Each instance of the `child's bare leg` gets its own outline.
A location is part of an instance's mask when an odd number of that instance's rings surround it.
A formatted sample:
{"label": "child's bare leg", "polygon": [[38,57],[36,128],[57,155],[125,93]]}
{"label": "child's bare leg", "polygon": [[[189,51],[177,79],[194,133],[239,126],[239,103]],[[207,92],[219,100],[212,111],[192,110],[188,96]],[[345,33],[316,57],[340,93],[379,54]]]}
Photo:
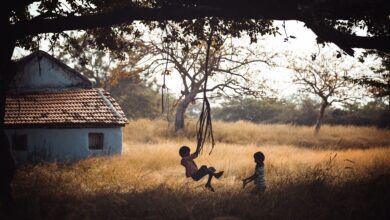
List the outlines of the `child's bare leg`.
{"label": "child's bare leg", "polygon": [[208,178],[206,185],[210,185],[211,187],[211,181],[213,176],[214,175],[210,174],[209,173]]}
{"label": "child's bare leg", "polygon": [[213,174],[214,176],[215,177],[219,179],[222,175],[223,175],[224,171],[221,171]]}
{"label": "child's bare leg", "polygon": [[215,168],[211,167],[208,167],[204,165],[199,168],[198,172],[193,175],[192,178],[196,181],[200,180],[202,178],[207,175],[208,177],[207,183],[206,183],[205,187],[209,190],[214,192],[214,188],[212,187],[211,182],[213,177],[219,178],[222,176],[223,172],[223,171],[216,173],[216,172]]}
{"label": "child's bare leg", "polygon": [[216,172],[215,168],[211,167],[209,168],[208,169],[208,180],[205,186],[208,189],[213,192],[215,191],[211,184],[212,179],[213,177],[220,178],[222,176],[223,172],[223,171],[216,173],[214,172]]}
{"label": "child's bare leg", "polygon": [[224,171],[216,172],[216,169],[214,167],[210,167],[208,168],[209,174],[210,174],[217,178],[219,178],[223,175]]}
{"label": "child's bare leg", "polygon": [[213,174],[209,174],[208,176],[208,180],[205,186],[206,188],[213,192],[214,192],[214,189],[211,184],[211,179],[212,181]]}

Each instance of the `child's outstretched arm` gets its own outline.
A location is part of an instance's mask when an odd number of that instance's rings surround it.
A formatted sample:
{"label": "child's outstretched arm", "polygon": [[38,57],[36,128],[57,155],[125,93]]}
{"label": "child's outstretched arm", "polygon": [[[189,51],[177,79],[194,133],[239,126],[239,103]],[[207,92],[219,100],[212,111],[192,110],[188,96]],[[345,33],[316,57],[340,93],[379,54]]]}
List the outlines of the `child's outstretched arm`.
{"label": "child's outstretched arm", "polygon": [[257,176],[256,172],[254,175],[253,173],[253,175],[249,177],[244,179],[243,181],[242,179],[243,183],[243,188],[245,188],[247,184],[253,181],[254,181],[254,180]]}

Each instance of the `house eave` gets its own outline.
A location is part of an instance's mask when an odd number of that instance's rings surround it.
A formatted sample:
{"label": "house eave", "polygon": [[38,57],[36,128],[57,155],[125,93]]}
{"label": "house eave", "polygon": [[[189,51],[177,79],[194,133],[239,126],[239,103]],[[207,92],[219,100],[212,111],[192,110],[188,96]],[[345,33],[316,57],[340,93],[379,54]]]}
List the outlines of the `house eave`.
{"label": "house eave", "polygon": [[58,123],[52,124],[48,123],[50,124],[8,124],[4,125],[5,129],[17,129],[38,128],[43,129],[58,128],[108,128],[114,128],[125,127],[126,123]]}

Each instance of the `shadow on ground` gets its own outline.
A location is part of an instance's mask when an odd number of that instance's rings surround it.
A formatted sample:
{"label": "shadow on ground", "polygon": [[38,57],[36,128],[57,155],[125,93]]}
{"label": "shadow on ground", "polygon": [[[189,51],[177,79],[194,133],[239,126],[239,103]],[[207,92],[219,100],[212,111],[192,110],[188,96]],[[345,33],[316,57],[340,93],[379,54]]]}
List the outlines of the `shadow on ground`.
{"label": "shadow on ground", "polygon": [[228,191],[212,193],[201,191],[195,192],[187,189],[179,190],[173,190],[163,186],[141,192],[115,193],[101,193],[97,192],[77,195],[71,195],[51,196],[44,193],[45,189],[27,189],[20,188],[15,194],[15,207],[12,215],[6,216],[0,213],[0,219],[214,219],[356,219],[390,219],[390,175],[383,175],[364,182],[346,183],[340,186],[333,186],[318,182],[288,186],[273,189],[261,195],[255,196],[245,192],[232,192]]}

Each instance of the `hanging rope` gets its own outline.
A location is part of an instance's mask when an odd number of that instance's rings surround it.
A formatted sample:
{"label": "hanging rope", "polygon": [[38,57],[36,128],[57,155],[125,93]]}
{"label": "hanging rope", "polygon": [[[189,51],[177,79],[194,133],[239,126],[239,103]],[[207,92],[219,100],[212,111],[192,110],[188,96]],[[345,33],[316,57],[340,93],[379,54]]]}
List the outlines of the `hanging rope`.
{"label": "hanging rope", "polygon": [[[166,50],[167,48],[166,60],[165,69],[163,73],[163,84],[161,90],[161,106],[162,115],[163,117],[165,111],[166,113],[166,117],[168,124],[168,128],[169,130],[170,119],[169,121],[170,114],[169,109],[170,111],[169,104],[169,91],[167,86],[166,85],[166,75],[169,75],[168,65],[169,61],[169,48],[167,45]],[[166,94],[166,98],[164,100],[164,90]],[[163,46],[164,48],[164,44],[163,42]]]}
{"label": "hanging rope", "polygon": [[167,93],[165,102],[166,104],[166,113],[167,125],[169,131],[170,123],[170,110],[169,95],[169,90],[170,89],[166,88],[166,93]]}
{"label": "hanging rope", "polygon": [[215,144],[213,133],[211,115],[211,111],[210,104],[207,97],[207,85],[209,73],[209,65],[210,47],[211,47],[214,28],[211,28],[210,34],[207,43],[206,57],[205,64],[205,78],[203,90],[203,101],[202,110],[197,123],[197,151],[200,152],[203,150],[204,144],[206,140],[207,139],[211,141],[212,146],[211,151],[208,153],[211,154]]}
{"label": "hanging rope", "polygon": [[167,54],[165,69],[163,73],[162,72],[163,76],[163,84],[161,90],[161,100],[162,114],[164,114],[165,105],[164,104],[164,90],[167,89],[166,84],[166,78],[168,63],[168,56]]}
{"label": "hanging rope", "polygon": [[[165,83],[165,78],[168,73],[168,69],[169,55],[169,49],[167,46],[167,54],[166,58],[165,69],[163,73],[162,72],[163,76],[163,84],[161,88],[161,114],[164,114],[165,105],[164,94],[164,90],[167,90],[167,94],[168,93],[168,89]],[[163,43],[163,51],[164,49],[164,41]],[[168,99],[168,96],[167,97]]]}

